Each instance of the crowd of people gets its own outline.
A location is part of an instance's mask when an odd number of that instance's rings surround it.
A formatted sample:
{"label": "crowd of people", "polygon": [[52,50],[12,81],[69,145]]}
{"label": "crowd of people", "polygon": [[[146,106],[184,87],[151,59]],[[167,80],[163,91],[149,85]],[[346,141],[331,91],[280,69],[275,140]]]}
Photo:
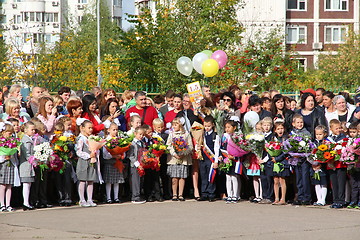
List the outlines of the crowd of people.
{"label": "crowd of people", "polygon": [[[264,135],[267,142],[274,141],[282,142],[293,134],[307,135],[317,147],[324,141],[338,142],[345,138],[360,138],[360,86],[353,97],[347,91],[335,94],[322,88],[302,90],[299,102],[274,90],[266,91],[258,94],[252,91],[242,91],[236,84],[213,94],[209,86],[202,86],[203,100],[193,102],[187,93],[181,95],[169,89],[165,95],[148,96],[144,91],[127,90],[118,96],[114,90],[95,87],[90,91],[79,90],[75,91],[68,87],[61,87],[56,95],[51,95],[45,88],[33,87],[29,96],[21,96],[21,86],[16,84],[11,86],[4,86],[0,92],[0,141],[12,136],[21,139],[19,150],[11,156],[0,155],[0,211],[12,212],[18,207],[28,210],[51,207],[55,205],[70,206],[77,203],[82,207],[93,207],[100,203],[108,204],[129,201],[135,204],[164,200],[181,201],[192,198],[198,201],[223,201],[227,203],[236,203],[245,199],[255,203],[281,205],[287,204],[323,206],[328,203],[333,208],[360,208],[360,164],[347,165],[338,161],[331,165],[312,162],[306,157],[301,157],[295,166],[289,164],[289,156],[285,153],[273,158],[264,150],[261,156],[248,153],[241,157],[232,156],[225,151],[233,134],[244,129],[246,120],[253,124],[253,130]],[[70,152],[64,168],[61,172],[35,166],[31,164],[36,146],[45,142],[53,143],[53,139],[60,136],[73,137],[76,141]],[[114,167],[119,158],[113,155],[104,147],[97,151],[91,151],[88,138],[96,136],[109,140],[120,135],[134,136],[129,149],[121,158],[122,168]],[[160,169],[142,169],[141,158],[144,151],[157,140],[167,145],[167,151],[159,157]],[[219,166],[225,157],[234,163],[226,170],[220,170]],[[192,132],[195,126],[203,132],[201,145]],[[259,167],[253,172],[246,163],[250,158]],[[179,141],[186,147],[178,150],[175,141]],[[274,163],[281,163],[281,170],[274,171]],[[319,178],[313,176],[320,172]]]}

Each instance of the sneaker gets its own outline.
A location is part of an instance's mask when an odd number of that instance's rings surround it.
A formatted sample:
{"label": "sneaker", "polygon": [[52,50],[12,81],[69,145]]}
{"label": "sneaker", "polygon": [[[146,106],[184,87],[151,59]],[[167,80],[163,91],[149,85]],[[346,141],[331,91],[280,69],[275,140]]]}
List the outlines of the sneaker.
{"label": "sneaker", "polygon": [[86,201],[80,201],[79,204],[81,207],[90,207],[90,204]]}
{"label": "sneaker", "polygon": [[6,211],[9,212],[13,212],[16,210],[14,209],[10,206],[8,206],[7,208],[6,206]]}
{"label": "sneaker", "polygon": [[238,198],[236,197],[232,197],[231,199],[231,203],[237,203],[238,202]]}
{"label": "sneaker", "polygon": [[355,207],[355,209],[360,209],[360,201]]}
{"label": "sneaker", "polygon": [[256,198],[254,199],[253,200],[254,203],[258,203],[263,199],[261,198]]}
{"label": "sneaker", "polygon": [[137,200],[130,201],[134,204],[142,204],[146,203],[146,200],[142,200],[139,199]]}
{"label": "sneaker", "polygon": [[114,202],[110,199],[107,199],[106,202],[106,204],[112,204]]}
{"label": "sneaker", "polygon": [[355,208],[356,206],[355,202],[351,202],[347,207],[349,209]]}
{"label": "sneaker", "polygon": [[230,197],[229,196],[226,200],[226,204],[228,204],[232,202],[232,198]]}
{"label": "sneaker", "polygon": [[87,203],[88,203],[90,207],[95,207],[98,205],[95,203],[91,200],[92,201],[87,201]]}
{"label": "sneaker", "polygon": [[0,207],[0,212],[6,212],[6,208],[7,207],[4,206]]}

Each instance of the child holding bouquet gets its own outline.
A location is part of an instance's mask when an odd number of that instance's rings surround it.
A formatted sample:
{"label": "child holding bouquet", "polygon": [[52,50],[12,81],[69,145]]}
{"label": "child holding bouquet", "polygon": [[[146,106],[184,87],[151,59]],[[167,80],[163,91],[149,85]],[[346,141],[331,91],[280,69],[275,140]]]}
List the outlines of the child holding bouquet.
{"label": "child holding bouquet", "polygon": [[18,164],[17,149],[17,139],[11,139],[11,137],[14,133],[14,129],[12,125],[6,123],[0,122],[0,129],[1,141],[4,140],[4,141],[1,145],[1,152],[5,155],[0,155],[0,213],[5,211],[9,212],[13,212],[14,210],[10,205],[12,190],[12,186],[20,186],[20,182],[18,168],[17,169]]}
{"label": "child holding bouquet", "polygon": [[[286,139],[285,132],[285,125],[283,121],[278,121],[274,123],[274,131],[275,135],[273,139],[274,143],[280,145],[275,151],[269,152],[273,166],[274,191],[275,195],[275,200],[274,205],[284,205],[286,204],[285,200],[287,187],[285,178],[290,176],[290,166],[287,161],[287,155],[281,149],[282,142]],[[281,198],[280,200],[279,188],[281,185]]]}
{"label": "child holding bouquet", "polygon": [[173,196],[172,199],[174,201],[185,201],[183,194],[186,179],[189,175],[189,167],[192,163],[192,153],[193,147],[192,140],[190,134],[186,132],[179,118],[175,118],[172,122],[171,125],[173,129],[168,138],[167,143],[170,154],[168,154],[168,158],[167,162],[168,166],[167,172],[171,179],[172,183]]}
{"label": "child holding bouquet", "polygon": [[[103,179],[106,185],[106,194],[107,198],[106,203],[118,203],[120,202],[119,197],[119,188],[120,184],[125,182],[124,180],[123,173],[121,172],[114,166],[116,162],[116,158],[110,154],[106,148],[107,147],[103,147],[103,154],[104,164],[103,175]],[[112,122],[109,126],[105,126],[105,132],[107,135],[106,140],[115,139],[118,137],[118,130],[119,132],[118,126],[116,123]],[[113,187],[113,191],[114,201],[112,201],[111,196],[111,190]]]}
{"label": "child holding bouquet", "polygon": [[[97,181],[98,177],[95,165],[94,163],[90,163],[91,158],[96,158],[96,152],[90,151],[89,142],[89,138],[93,132],[93,125],[91,121],[83,118],[78,118],[76,121],[77,126],[80,128],[80,133],[76,140],[76,152],[78,159],[76,170],[76,174],[79,181],[78,191],[80,200],[79,205],[82,207],[93,207],[98,206],[92,201],[93,189],[93,185],[94,181]],[[85,199],[85,187],[87,186],[86,193],[87,191],[87,202]]]}
{"label": "child holding bouquet", "polygon": [[23,137],[21,140],[22,144],[20,148],[20,179],[23,184],[23,210],[32,210],[35,208],[29,204],[29,200],[31,184],[35,182],[35,173],[34,169],[29,161],[30,156],[34,156],[34,147],[36,143],[34,138],[35,132],[35,124],[32,122],[26,122],[22,126],[24,133]]}
{"label": "child holding bouquet", "polygon": [[[350,170],[351,193],[351,201],[347,208],[360,208],[360,170],[359,155],[355,155],[358,159],[356,162]],[[353,142],[354,140],[353,145],[358,146],[360,145],[360,138],[358,137],[357,128],[358,123],[354,122],[352,123],[351,123],[348,130],[349,132],[349,136],[352,140]]]}

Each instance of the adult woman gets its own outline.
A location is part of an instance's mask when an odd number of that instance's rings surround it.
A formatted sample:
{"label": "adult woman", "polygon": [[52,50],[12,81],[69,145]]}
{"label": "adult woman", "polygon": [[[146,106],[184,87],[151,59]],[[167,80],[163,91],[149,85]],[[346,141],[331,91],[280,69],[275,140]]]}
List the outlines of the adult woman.
{"label": "adult woman", "polygon": [[66,107],[69,114],[66,116],[69,116],[72,121],[71,130],[74,133],[76,133],[76,128],[77,130],[76,123],[76,119],[80,117],[83,111],[82,106],[83,108],[82,102],[78,99],[70,99],[67,104]]}
{"label": "adult woman", "polygon": [[[87,95],[82,99],[83,103],[83,110],[82,117],[87,119],[91,121],[93,124],[93,134],[96,135],[100,133],[100,132],[104,130],[104,125],[100,119],[100,118],[96,110],[97,109],[96,98],[92,95]],[[116,111],[114,115],[109,116],[106,121],[110,121],[106,123],[108,123],[114,120],[114,118],[118,117],[120,115],[120,111]]]}
{"label": "adult woman", "polygon": [[292,125],[292,120],[294,112],[288,109],[285,103],[285,98],[284,96],[280,94],[276,94],[273,98],[271,104],[270,110],[272,114],[272,118],[275,120],[277,118],[282,118],[285,122],[285,126],[288,133],[291,129]]}
{"label": "adult woman", "polygon": [[239,109],[238,111],[235,104],[236,98],[235,100],[235,95],[231,92],[224,92],[221,96],[221,100],[223,101],[223,105],[222,110],[224,110],[225,115],[225,119],[230,119],[231,117],[235,117],[236,119],[234,120],[239,121],[240,121],[241,113]]}
{"label": "adult woman", "polygon": [[45,135],[49,137],[53,134],[55,123],[56,121],[57,109],[54,105],[53,99],[49,97],[41,97],[39,100],[39,109],[37,114],[37,118],[45,125],[46,130]]}
{"label": "adult woman", "polygon": [[333,98],[333,103],[335,107],[337,116],[338,116],[338,120],[343,123],[345,122],[345,123],[349,122],[352,116],[354,109],[355,111],[355,106],[353,105],[347,105],[347,103],[345,97],[341,95],[338,95]]}
{"label": "adult woman", "polygon": [[183,110],[183,106],[182,103],[183,99],[181,95],[175,93],[173,102],[174,106],[174,109],[169,111],[165,114],[164,123],[165,121],[166,128],[170,128],[172,120],[176,117],[179,112]]}
{"label": "adult woman", "polygon": [[5,102],[5,113],[2,114],[1,117],[4,121],[10,118],[14,118],[19,120],[20,124],[21,125],[26,122],[30,121],[30,117],[28,113],[24,112],[20,112],[20,104],[18,100],[14,98],[8,98]]}
{"label": "adult woman", "polygon": [[[108,98],[106,105],[104,109],[104,116],[115,116],[116,112],[119,110],[119,103],[117,99],[115,98],[110,98],[109,100]],[[125,118],[123,114],[120,114],[116,117],[114,117],[114,123],[116,123],[118,125],[119,129],[120,130],[125,132],[127,130],[126,126],[126,122]]]}
{"label": "adult woman", "polygon": [[329,122],[333,119],[337,119],[337,115],[336,111],[335,106],[333,103],[333,99],[335,96],[332,92],[328,91],[325,91],[323,95],[323,104],[325,112],[325,117],[329,126]]}
{"label": "adult woman", "polygon": [[304,126],[311,134],[314,139],[314,130],[316,126],[321,125],[328,126],[325,116],[323,112],[317,108],[315,108],[315,103],[316,103],[314,95],[306,92],[301,96],[301,100],[300,107],[302,108],[295,111],[303,116],[304,124]]}
{"label": "adult woman", "polygon": [[99,104],[99,108],[101,111],[100,110],[100,114],[101,116],[105,115],[103,114],[108,100],[112,98],[116,98],[116,92],[112,89],[107,89],[103,91],[102,96],[102,97]]}

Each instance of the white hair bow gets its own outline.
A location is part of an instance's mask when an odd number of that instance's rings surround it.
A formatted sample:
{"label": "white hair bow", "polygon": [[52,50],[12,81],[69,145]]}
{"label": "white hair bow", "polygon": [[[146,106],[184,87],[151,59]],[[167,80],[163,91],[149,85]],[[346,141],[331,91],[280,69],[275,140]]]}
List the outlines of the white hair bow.
{"label": "white hair bow", "polygon": [[231,115],[230,120],[232,120],[236,122],[240,122],[240,120],[238,116],[232,116]]}
{"label": "white hair bow", "polygon": [[85,121],[89,119],[81,118],[77,118],[76,121],[76,125],[79,126]]}
{"label": "white hair bow", "polygon": [[131,112],[130,114],[130,118],[131,117],[136,115],[140,117],[140,115],[139,114],[135,112]]}
{"label": "white hair bow", "polygon": [[0,132],[5,130],[5,123],[4,122],[0,122]]}

